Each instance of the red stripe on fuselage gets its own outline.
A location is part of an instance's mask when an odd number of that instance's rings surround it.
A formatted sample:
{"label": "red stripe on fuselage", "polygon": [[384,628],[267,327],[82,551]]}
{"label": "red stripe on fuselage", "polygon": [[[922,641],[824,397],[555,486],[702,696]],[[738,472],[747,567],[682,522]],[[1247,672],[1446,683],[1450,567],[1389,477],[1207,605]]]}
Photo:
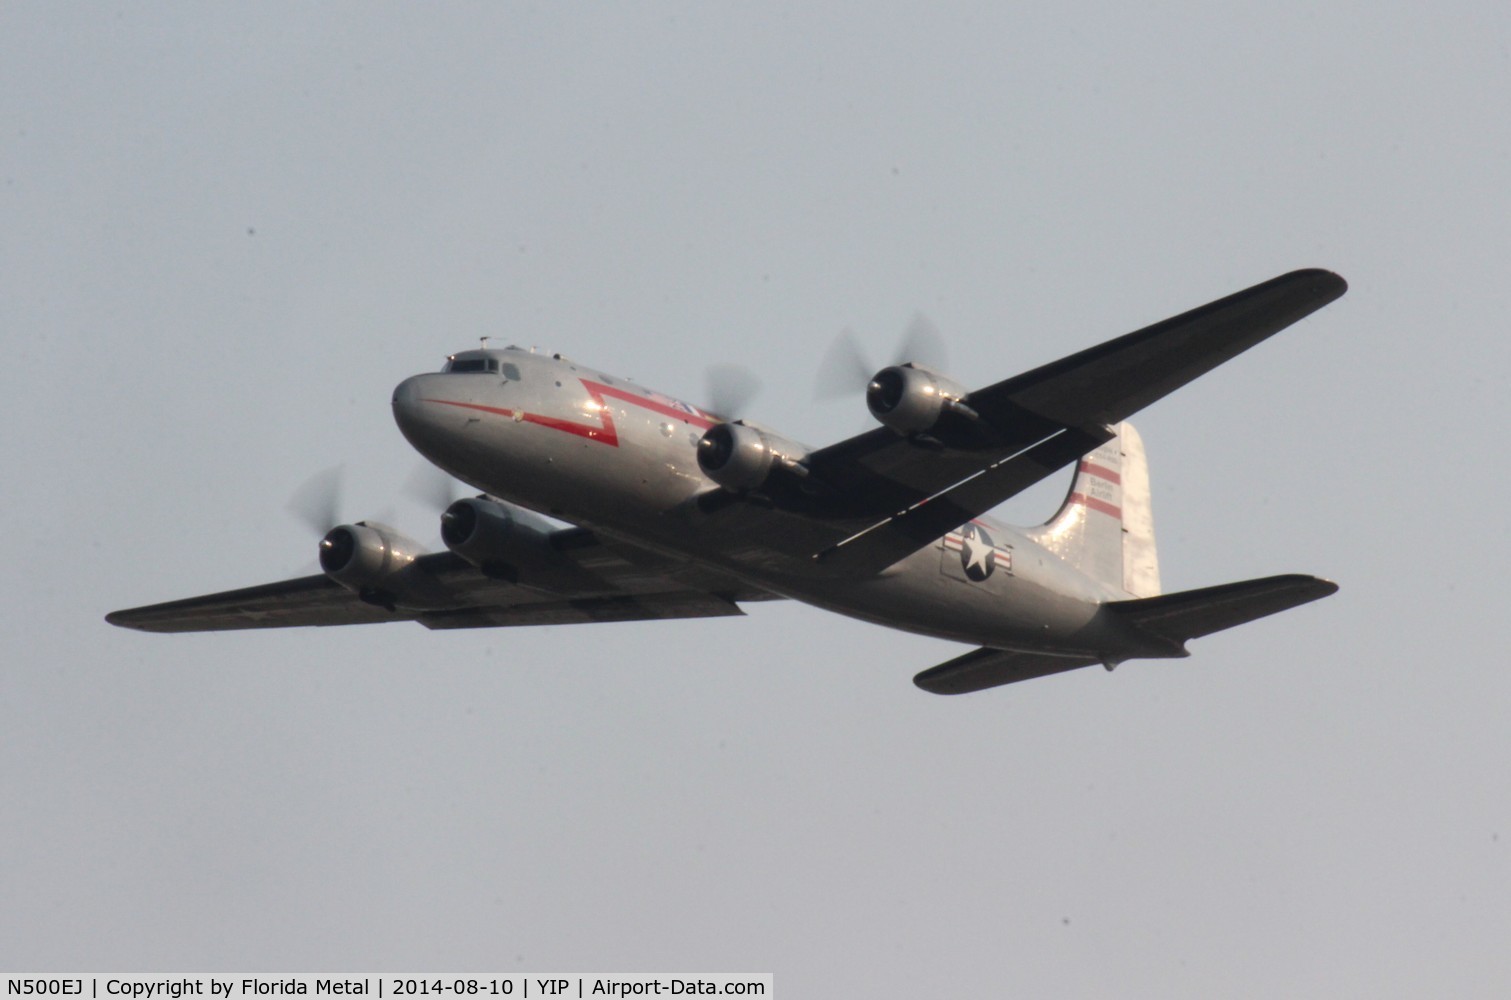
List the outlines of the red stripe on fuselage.
{"label": "red stripe on fuselage", "polygon": [[713,426],[716,421],[690,406],[685,410],[621,389],[598,382],[583,379],[580,380],[589,393],[601,403],[604,396],[621,400],[659,414],[680,420],[705,430]]}
{"label": "red stripe on fuselage", "polygon": [[582,379],[581,383],[598,408],[600,425],[595,425],[539,414],[480,404],[438,399],[426,399],[427,402],[475,410],[535,424],[579,436],[617,448],[619,439],[610,407],[603,397],[610,397],[686,423],[705,430],[713,426],[716,421],[691,407],[686,411],[603,383]]}
{"label": "red stripe on fuselage", "polygon": [[481,404],[470,403],[439,399],[426,399],[424,402],[475,410],[535,424],[579,436],[615,447],[619,444],[617,432],[607,405],[599,399],[601,424],[597,426],[544,415]]}

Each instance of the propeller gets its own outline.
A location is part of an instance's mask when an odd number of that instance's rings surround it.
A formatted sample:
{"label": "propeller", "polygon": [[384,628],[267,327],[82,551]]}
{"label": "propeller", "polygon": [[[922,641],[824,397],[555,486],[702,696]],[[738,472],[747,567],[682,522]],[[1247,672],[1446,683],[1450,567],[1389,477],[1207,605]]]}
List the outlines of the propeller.
{"label": "propeller", "polygon": [[932,321],[921,312],[915,312],[904,334],[895,363],[899,364],[911,361],[921,363],[937,370],[943,370],[948,367],[947,350],[944,339]]}
{"label": "propeller", "polygon": [[465,491],[461,483],[436,466],[426,463],[417,466],[404,484],[403,491],[411,499],[438,512],[444,512],[457,500],[462,498]]}
{"label": "propeller", "polygon": [[322,557],[305,567],[305,572],[322,571],[326,554],[339,563],[349,558],[349,553],[339,548],[353,543],[344,532],[333,537],[332,530],[341,523],[340,512],[344,487],[344,465],[337,464],[312,476],[296,489],[284,507],[307,526],[313,534],[321,538],[319,551]]}
{"label": "propeller", "polygon": [[815,376],[815,398],[821,400],[834,400],[862,390],[878,368],[872,364],[865,350],[852,330],[846,327],[834,340],[820,363]]}
{"label": "propeller", "polygon": [[[874,374],[883,366],[875,365],[853,331],[847,327],[833,341],[816,371],[815,384],[815,398],[822,401],[832,400],[863,391]],[[899,365],[908,362],[917,362],[939,370],[947,367],[947,353],[944,340],[933,323],[920,312],[915,312],[904,332],[892,364]]]}
{"label": "propeller", "polygon": [[[345,464],[337,464],[312,476],[297,488],[285,505],[285,509],[306,525],[312,533],[322,538],[322,549],[327,547],[329,533],[347,520],[342,515],[345,473]],[[392,522],[395,511],[390,506],[380,509],[374,520],[383,523]]]}
{"label": "propeller", "polygon": [[315,535],[322,536],[340,523],[341,496],[343,491],[344,465],[339,464],[314,475],[294,491],[286,505],[286,509],[306,525]]}
{"label": "propeller", "polygon": [[451,511],[452,505],[465,496],[465,485],[434,465],[425,463],[417,465],[403,486],[403,492],[411,499],[437,512],[440,516],[442,542],[447,541],[449,528],[459,515]]}
{"label": "propeller", "polygon": [[760,380],[747,368],[734,364],[718,364],[709,367],[706,372],[706,397],[709,412],[727,419],[736,419],[741,415],[760,389]]}

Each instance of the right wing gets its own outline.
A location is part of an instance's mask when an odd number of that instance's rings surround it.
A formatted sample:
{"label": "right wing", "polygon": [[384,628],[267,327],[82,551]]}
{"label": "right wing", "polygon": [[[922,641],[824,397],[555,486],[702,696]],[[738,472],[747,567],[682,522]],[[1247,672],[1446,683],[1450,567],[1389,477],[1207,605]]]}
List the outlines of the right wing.
{"label": "right wing", "polygon": [[700,514],[723,529],[735,558],[760,559],[763,549],[816,560],[843,576],[876,573],[1083,456],[1114,436],[1109,427],[1341,296],[1347,287],[1341,276],[1315,268],[1289,273],[1180,315],[970,393],[964,401],[981,419],[947,413],[927,438],[909,438],[880,427],[817,451],[804,460],[808,475],[755,498],[719,490],[699,497]]}
{"label": "right wing", "polygon": [[552,536],[571,557],[571,583],[556,582],[550,590],[491,577],[449,551],[419,556],[407,571],[423,577],[426,608],[394,607],[368,600],[321,574],[110,613],[105,619],[111,624],[151,632],[186,632],[415,621],[432,629],[580,623],[703,617],[742,614],[735,601],[767,600],[776,597],[709,570],[677,564],[636,547],[605,541],[583,528],[566,528]]}

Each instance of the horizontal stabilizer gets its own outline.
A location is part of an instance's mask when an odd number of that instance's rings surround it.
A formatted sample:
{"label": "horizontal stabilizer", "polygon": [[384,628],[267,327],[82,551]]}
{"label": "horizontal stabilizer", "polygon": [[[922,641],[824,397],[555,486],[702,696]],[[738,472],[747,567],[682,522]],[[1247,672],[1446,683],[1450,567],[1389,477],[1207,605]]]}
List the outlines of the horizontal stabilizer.
{"label": "horizontal stabilizer", "polygon": [[925,691],[937,694],[964,694],[1015,682],[1032,679],[1099,663],[1100,659],[1082,654],[1059,655],[1043,652],[1024,652],[983,647],[915,675],[914,684]]}
{"label": "horizontal stabilizer", "polygon": [[1221,631],[1331,595],[1339,589],[1335,583],[1307,575],[1291,574],[1221,585],[1142,599],[1108,603],[1107,610],[1125,619],[1144,632],[1178,646],[1190,639]]}
{"label": "horizontal stabilizer", "polygon": [[[1230,628],[1331,595],[1339,589],[1333,582],[1294,573],[1147,598],[1108,603],[1103,607],[1159,642],[1133,655],[1137,657],[1177,657],[1186,655],[1183,644],[1188,640]],[[1128,655],[1006,650],[983,647],[915,675],[914,682],[920,689],[937,694],[962,694],[1049,675],[1099,663],[1114,664]]]}

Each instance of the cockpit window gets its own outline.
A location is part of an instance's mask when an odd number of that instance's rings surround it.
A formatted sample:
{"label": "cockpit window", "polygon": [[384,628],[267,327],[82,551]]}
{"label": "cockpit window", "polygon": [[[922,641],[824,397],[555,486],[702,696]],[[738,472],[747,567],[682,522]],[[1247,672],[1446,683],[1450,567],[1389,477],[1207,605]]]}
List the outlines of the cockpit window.
{"label": "cockpit window", "polygon": [[451,373],[499,373],[499,361],[494,358],[449,358],[444,371]]}
{"label": "cockpit window", "polygon": [[501,368],[501,372],[504,378],[513,381],[517,381],[521,380],[521,375],[518,367],[514,363],[505,362]]}

